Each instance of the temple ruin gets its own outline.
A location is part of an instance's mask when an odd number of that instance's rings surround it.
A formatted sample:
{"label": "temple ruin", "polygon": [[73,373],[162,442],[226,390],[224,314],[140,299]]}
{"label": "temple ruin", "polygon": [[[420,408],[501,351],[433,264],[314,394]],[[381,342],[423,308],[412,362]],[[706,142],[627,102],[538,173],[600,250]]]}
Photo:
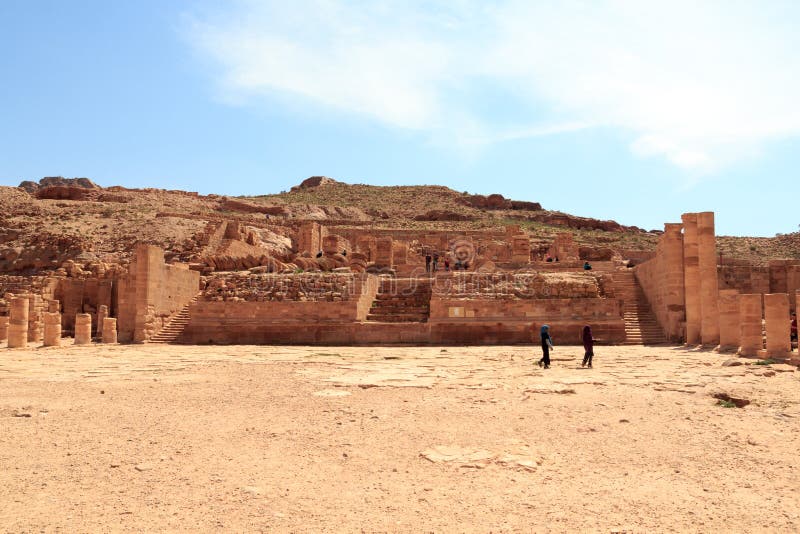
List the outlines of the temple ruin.
{"label": "temple ruin", "polygon": [[1,276],[0,334],[12,348],[34,343],[57,347],[62,336],[73,336],[75,344],[92,343],[283,344],[354,345],[365,344],[526,344],[545,322],[561,344],[578,344],[582,325],[591,324],[596,337],[604,344],[684,343],[772,358],[792,358],[788,316],[795,309],[800,285],[800,260],[775,261],[764,267],[718,260],[712,212],[683,214],[680,223],[666,223],[655,252],[648,258],[615,256],[591,262],[591,271],[583,267],[588,258],[567,231],[557,234],[547,247],[533,247],[529,234],[512,224],[496,230],[459,231],[370,228],[327,221],[301,221],[285,233],[291,238],[291,255],[280,258],[263,252],[256,227],[239,220],[213,219],[206,224],[191,255],[167,258],[160,247],[137,244],[128,265],[79,264],[71,261],[45,276]]}

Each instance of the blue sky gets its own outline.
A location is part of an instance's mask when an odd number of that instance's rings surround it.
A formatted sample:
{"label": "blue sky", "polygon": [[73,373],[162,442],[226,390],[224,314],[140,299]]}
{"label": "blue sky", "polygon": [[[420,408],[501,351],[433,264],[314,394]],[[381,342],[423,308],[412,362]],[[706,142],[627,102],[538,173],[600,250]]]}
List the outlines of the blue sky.
{"label": "blue sky", "polygon": [[474,193],[499,193],[514,199],[538,201],[546,208],[656,229],[690,211],[716,211],[718,234],[767,236],[796,231],[800,220],[800,105],[800,4],[793,2],[654,2],[638,1],[554,2],[453,0],[449,2],[302,0],[292,2],[145,0],[135,2],[0,0],[0,185],[53,175],[89,177],[102,185],[173,188],[232,195],[280,192],[312,175],[324,174],[346,182],[382,185],[439,184]]}

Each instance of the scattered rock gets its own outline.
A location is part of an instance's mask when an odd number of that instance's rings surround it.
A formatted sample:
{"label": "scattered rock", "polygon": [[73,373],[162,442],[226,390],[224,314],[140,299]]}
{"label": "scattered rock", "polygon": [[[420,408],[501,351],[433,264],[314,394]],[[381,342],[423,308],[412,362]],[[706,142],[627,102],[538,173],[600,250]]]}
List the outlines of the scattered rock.
{"label": "scattered rock", "polygon": [[719,400],[732,403],[738,408],[742,408],[745,406],[749,405],[751,401],[748,399],[740,397],[734,397],[726,393],[722,392],[718,392],[711,395],[715,398]]}
{"label": "scattered rock", "polygon": [[434,463],[452,463],[465,468],[476,468],[481,469],[493,464],[503,467],[528,471],[534,471],[543,461],[538,455],[534,455],[528,446],[517,447],[513,450],[496,453],[481,448],[439,445],[422,451],[420,456]]}
{"label": "scattered rock", "polygon": [[152,469],[152,465],[145,463],[140,463],[142,464],[138,464],[134,467],[136,471],[142,472],[147,471]]}
{"label": "scattered rock", "polygon": [[743,362],[739,359],[734,359],[736,358],[732,359],[729,359],[723,362],[722,366],[726,367],[733,366],[743,366]]}
{"label": "scattered rock", "polygon": [[339,397],[348,396],[352,394],[348,391],[344,390],[335,390],[328,389],[324,390],[320,390],[313,393],[312,395],[316,396],[325,397]]}
{"label": "scattered rock", "polygon": [[259,496],[263,495],[264,491],[263,488],[255,486],[245,486],[240,489],[244,492],[252,496]]}
{"label": "scattered rock", "polygon": [[556,394],[574,394],[576,393],[575,389],[570,387],[557,385],[551,385],[549,386],[539,386],[532,388],[526,389],[524,393]]}

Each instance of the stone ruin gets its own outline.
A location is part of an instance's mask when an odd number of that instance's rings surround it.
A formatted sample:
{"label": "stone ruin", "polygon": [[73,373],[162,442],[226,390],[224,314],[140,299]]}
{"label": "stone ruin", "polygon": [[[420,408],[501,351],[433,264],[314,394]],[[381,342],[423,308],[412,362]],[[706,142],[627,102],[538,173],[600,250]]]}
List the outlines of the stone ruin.
{"label": "stone ruin", "polygon": [[790,312],[796,311],[800,289],[800,260],[773,260],[766,267],[741,264],[720,264],[716,247],[713,212],[682,214],[682,223],[666,223],[654,258],[635,267],[636,276],[670,341],[712,347],[720,351],[736,351],[741,355],[780,359],[797,359],[790,338]]}
{"label": "stone ruin", "polygon": [[[530,235],[514,224],[498,230],[451,232],[444,230],[378,229],[304,221],[282,227],[222,218],[210,220],[180,256],[165,256],[161,248],[138,244],[128,265],[68,260],[45,276],[0,276],[0,339],[7,339],[9,348],[35,343],[56,347],[63,336],[73,336],[76,344],[130,342],[320,344],[494,344],[529,343],[541,324],[548,323],[561,343],[578,343],[581,326],[591,323],[596,336],[604,343],[682,342],[716,347],[746,355],[793,357],[788,331],[788,311],[796,309],[800,280],[800,261],[782,260],[763,266],[717,262],[713,213],[684,213],[681,223],[667,223],[654,254],[637,257],[633,268],[619,254],[593,263],[591,272],[581,268],[587,257],[569,233],[559,233],[545,249],[532,247]],[[437,256],[436,269],[426,268],[425,255]],[[543,261],[546,255],[560,258],[558,263]]]}

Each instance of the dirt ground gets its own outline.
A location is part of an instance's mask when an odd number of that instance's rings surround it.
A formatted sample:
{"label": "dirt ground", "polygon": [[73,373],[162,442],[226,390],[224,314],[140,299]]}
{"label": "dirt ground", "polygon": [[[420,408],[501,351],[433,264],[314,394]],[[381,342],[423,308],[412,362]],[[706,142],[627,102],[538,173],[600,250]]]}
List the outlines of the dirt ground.
{"label": "dirt ground", "polygon": [[[538,369],[534,347],[429,348],[100,345],[77,347],[0,350],[0,532],[193,531],[287,531],[494,532],[517,531],[800,531],[800,373],[788,365],[721,365],[729,356],[669,347],[598,347],[594,370],[579,367],[580,347],[556,347],[552,369]],[[719,406],[715,391],[752,401],[744,408]]]}

